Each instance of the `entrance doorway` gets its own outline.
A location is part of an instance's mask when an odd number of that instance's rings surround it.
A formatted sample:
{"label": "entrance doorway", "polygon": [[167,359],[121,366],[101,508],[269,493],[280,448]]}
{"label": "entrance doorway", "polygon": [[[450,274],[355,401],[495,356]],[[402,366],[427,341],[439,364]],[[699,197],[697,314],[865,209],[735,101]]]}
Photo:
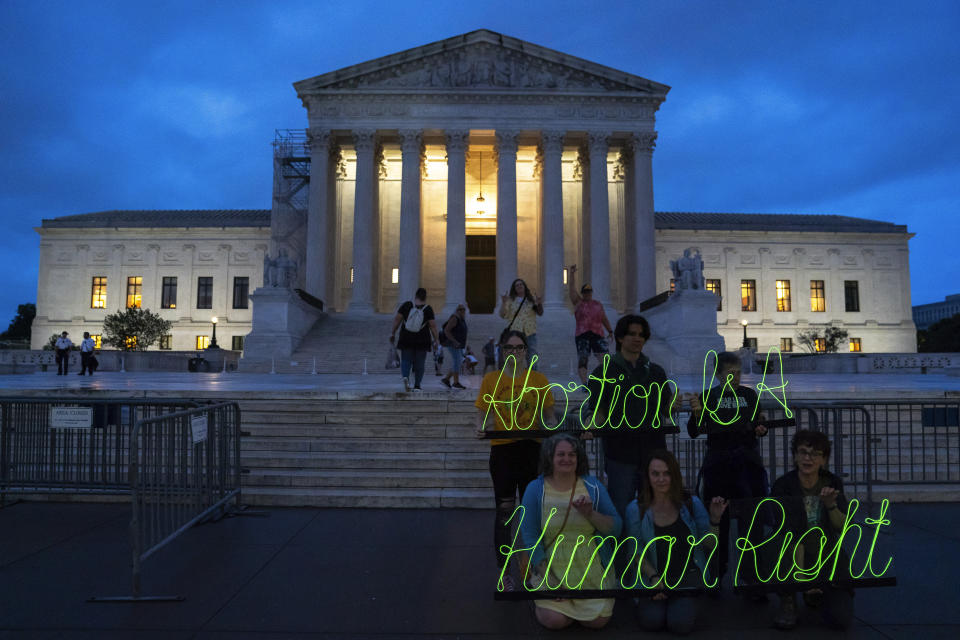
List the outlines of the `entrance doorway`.
{"label": "entrance doorway", "polygon": [[496,235],[466,235],[466,301],[471,314],[486,314],[493,313],[497,302],[496,281]]}

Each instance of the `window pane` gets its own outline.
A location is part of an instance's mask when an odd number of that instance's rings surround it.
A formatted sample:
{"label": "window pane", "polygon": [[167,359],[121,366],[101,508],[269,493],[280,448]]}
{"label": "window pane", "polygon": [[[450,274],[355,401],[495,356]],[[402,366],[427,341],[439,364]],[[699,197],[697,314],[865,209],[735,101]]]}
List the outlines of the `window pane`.
{"label": "window pane", "polygon": [[705,281],[706,289],[721,298],[720,302],[718,304],[717,311],[722,311],[722,298],[721,279],[708,279]]}
{"label": "window pane", "polygon": [[858,281],[848,281],[850,280],[844,282],[845,300],[845,311],[850,312],[860,312],[859,298]]}
{"label": "window pane", "polygon": [[244,309],[248,308],[249,277],[234,277],[233,300],[233,309]]}
{"label": "window pane", "polygon": [[176,309],[177,293],[177,277],[163,277],[162,286],[162,291],[161,308],[168,309]]}
{"label": "window pane", "polygon": [[212,301],[213,277],[198,277],[197,298],[197,309],[212,309]]}
{"label": "window pane", "polygon": [[90,336],[94,341],[95,345],[95,349],[101,349],[102,341],[102,334],[94,334]]}
{"label": "window pane", "polygon": [[791,311],[790,280],[776,280],[776,288],[777,310],[779,312],[787,312]]}
{"label": "window pane", "polygon": [[861,352],[861,338],[850,338],[849,347],[850,352]]}
{"label": "window pane", "polygon": [[141,308],[142,304],[142,277],[128,277],[127,282],[127,293],[126,308]]}
{"label": "window pane", "polygon": [[162,350],[172,350],[172,335],[170,334],[161,335],[159,347]]}
{"label": "window pane", "polygon": [[742,311],[756,311],[756,280],[741,280]]}
{"label": "window pane", "polygon": [[232,350],[237,351],[243,351],[244,336],[232,336]]}
{"label": "window pane", "polygon": [[788,337],[780,338],[780,352],[792,352],[793,343],[792,342],[792,338]]}
{"label": "window pane", "polygon": [[811,311],[816,312],[825,312],[825,290],[824,281],[820,280],[810,280],[810,292]]}
{"label": "window pane", "polygon": [[747,339],[747,347],[753,351],[757,351],[758,349],[758,345],[757,338],[753,338],[749,337]]}
{"label": "window pane", "polygon": [[814,348],[816,352],[825,352],[825,338],[815,338],[814,343]]}
{"label": "window pane", "polygon": [[210,336],[196,336],[196,349],[200,350],[208,348],[210,341]]}
{"label": "window pane", "polygon": [[91,308],[97,308],[101,309],[106,308],[106,295],[107,277],[98,276],[92,278],[91,303]]}

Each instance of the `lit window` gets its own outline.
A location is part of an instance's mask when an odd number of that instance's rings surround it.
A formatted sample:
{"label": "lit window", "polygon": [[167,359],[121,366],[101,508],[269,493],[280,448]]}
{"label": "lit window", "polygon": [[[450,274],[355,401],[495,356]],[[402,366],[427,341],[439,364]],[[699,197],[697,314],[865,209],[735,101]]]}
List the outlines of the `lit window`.
{"label": "lit window", "polygon": [[780,312],[787,312],[791,311],[790,280],[776,280],[776,289],[777,311]]}
{"label": "lit window", "polygon": [[237,336],[232,336],[232,350],[237,351],[242,351],[244,342],[244,336],[241,335]]}
{"label": "lit window", "polygon": [[706,279],[705,282],[706,289],[721,298],[721,300],[718,304],[717,311],[722,311],[722,298],[721,279]]}
{"label": "lit window", "polygon": [[845,303],[845,312],[859,312],[860,310],[858,281],[848,281],[844,281]]}
{"label": "lit window", "polygon": [[757,307],[756,292],[756,281],[751,279],[752,280],[741,280],[741,285],[742,311],[756,311]]}
{"label": "lit window", "polygon": [[106,297],[107,277],[99,276],[92,278],[91,308],[102,309],[106,307]]}
{"label": "lit window", "polygon": [[814,350],[819,353],[826,352],[826,347],[825,338],[814,338]]}
{"label": "lit window", "polygon": [[160,337],[159,349],[164,350],[172,350],[172,334],[165,334]]}
{"label": "lit window", "polygon": [[349,273],[349,280],[351,284],[354,282],[354,267],[351,267]]}
{"label": "lit window", "polygon": [[825,312],[825,286],[823,280],[810,280],[810,294],[811,312]]}
{"label": "lit window", "polygon": [[168,309],[176,309],[177,293],[177,277],[163,277],[162,282],[161,304],[161,308]]}
{"label": "lit window", "polygon": [[100,334],[95,334],[91,335],[91,337],[94,341],[95,350],[96,349],[101,349],[102,347],[102,335]]}
{"label": "lit window", "polygon": [[568,269],[564,267],[562,274],[562,279],[563,285],[567,285],[568,283]]}
{"label": "lit window", "polygon": [[200,350],[208,348],[210,341],[210,337],[203,335],[197,335],[196,338],[196,349]]}
{"label": "lit window", "polygon": [[213,277],[198,277],[197,294],[197,309],[212,309]]}
{"label": "lit window", "polygon": [[247,309],[249,305],[248,301],[249,291],[249,277],[234,277],[233,298],[233,309]]}
{"label": "lit window", "polygon": [[780,352],[793,352],[793,342],[791,337],[784,337],[780,339]]}
{"label": "lit window", "polygon": [[849,352],[861,352],[862,349],[861,340],[860,338],[850,338],[849,343]]}
{"label": "lit window", "polygon": [[134,350],[137,346],[137,336],[127,336],[125,339],[125,348],[128,350]]}
{"label": "lit window", "polygon": [[142,277],[137,276],[135,277],[128,277],[127,282],[127,293],[126,308],[141,308],[142,304]]}
{"label": "lit window", "polygon": [[392,267],[391,278],[391,282],[396,285],[399,281],[399,269],[395,267],[393,269]]}

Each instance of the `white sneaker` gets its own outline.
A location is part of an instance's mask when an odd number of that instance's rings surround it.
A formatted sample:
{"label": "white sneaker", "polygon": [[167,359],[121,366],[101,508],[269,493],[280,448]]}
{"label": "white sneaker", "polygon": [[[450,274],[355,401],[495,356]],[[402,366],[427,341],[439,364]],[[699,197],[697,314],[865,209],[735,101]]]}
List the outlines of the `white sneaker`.
{"label": "white sneaker", "polygon": [[405,393],[410,391],[410,385],[409,380],[406,376],[402,380]]}

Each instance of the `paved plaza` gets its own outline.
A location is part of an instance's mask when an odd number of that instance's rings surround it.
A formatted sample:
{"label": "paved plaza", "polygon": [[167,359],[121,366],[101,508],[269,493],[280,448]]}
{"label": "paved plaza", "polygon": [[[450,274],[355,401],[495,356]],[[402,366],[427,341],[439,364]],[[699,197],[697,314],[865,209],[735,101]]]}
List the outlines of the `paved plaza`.
{"label": "paved plaza", "polygon": [[[235,517],[195,527],[144,563],[143,595],[180,594],[187,599],[178,603],[101,604],[86,602],[90,596],[129,595],[130,583],[127,504],[18,503],[0,510],[0,639],[282,639],[319,637],[354,638],[527,638],[546,637],[636,638],[638,629],[628,599],[619,600],[608,629],[593,633],[577,627],[560,633],[541,630],[532,617],[531,604],[493,601],[495,578],[490,547],[490,512],[477,510],[411,510],[269,509],[264,517]],[[765,606],[747,602],[725,589],[719,599],[705,599],[694,637],[711,639],[787,637],[802,638],[960,638],[960,613],[955,571],[960,525],[960,504],[894,504],[889,512],[897,587],[859,590],[855,599],[855,626],[846,635],[828,631],[801,607],[801,627],[783,637],[768,626],[775,609],[773,598]]]}

